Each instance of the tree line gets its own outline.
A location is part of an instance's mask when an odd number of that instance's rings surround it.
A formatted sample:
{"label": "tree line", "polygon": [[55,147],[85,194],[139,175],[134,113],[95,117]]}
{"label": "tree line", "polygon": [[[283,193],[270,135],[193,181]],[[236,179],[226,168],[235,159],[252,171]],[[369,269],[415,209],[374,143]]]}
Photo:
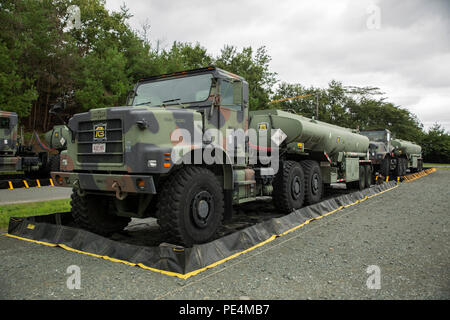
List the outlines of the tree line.
{"label": "tree line", "polygon": [[[437,124],[426,133],[418,118],[407,110],[387,101],[377,87],[348,87],[337,81],[331,80],[327,88],[306,87],[300,84],[279,83],[276,73],[270,69],[271,58],[265,46],[255,49],[250,46],[240,49],[231,45],[224,45],[218,56],[213,56],[200,44],[177,42],[166,48],[161,48],[160,42],[151,39],[151,25],[145,24],[141,30],[133,30],[128,22],[132,15],[124,5],[118,12],[110,12],[106,9],[104,0],[1,0],[0,7],[0,109],[17,112],[26,130],[42,132],[49,130],[58,120],[47,112],[52,105],[62,100],[66,101],[68,113],[73,114],[91,109],[124,105],[128,94],[138,79],[148,76],[214,65],[242,76],[250,83],[250,109],[280,108],[293,111],[308,117],[318,116],[320,120],[346,127],[363,129],[388,128],[399,138],[414,141],[422,145],[426,161],[450,162],[450,135]],[[273,100],[306,95],[313,95],[303,99],[295,99],[278,103],[269,103]],[[73,7],[78,9],[79,16],[74,16]]]}

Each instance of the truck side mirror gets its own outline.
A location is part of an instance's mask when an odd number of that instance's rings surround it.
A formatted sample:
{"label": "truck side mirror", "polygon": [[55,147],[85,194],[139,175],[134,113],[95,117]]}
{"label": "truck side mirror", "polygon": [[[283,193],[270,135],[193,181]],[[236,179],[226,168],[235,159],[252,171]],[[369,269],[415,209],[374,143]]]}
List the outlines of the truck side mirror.
{"label": "truck side mirror", "polygon": [[135,97],[137,96],[137,94],[134,90],[130,90],[128,93],[126,103],[127,106],[131,106]]}
{"label": "truck side mirror", "polygon": [[233,104],[236,105],[242,105],[242,82],[240,81],[236,81],[234,82],[233,83]]}
{"label": "truck side mirror", "polygon": [[62,117],[61,115],[66,108],[66,101],[61,101],[63,102],[59,102],[52,106],[49,111],[49,114],[54,115],[63,123],[66,124],[66,122]]}
{"label": "truck side mirror", "polygon": [[65,110],[66,106],[66,101],[62,101],[64,102],[59,102],[52,106],[49,111],[50,114],[56,114],[61,113]]}

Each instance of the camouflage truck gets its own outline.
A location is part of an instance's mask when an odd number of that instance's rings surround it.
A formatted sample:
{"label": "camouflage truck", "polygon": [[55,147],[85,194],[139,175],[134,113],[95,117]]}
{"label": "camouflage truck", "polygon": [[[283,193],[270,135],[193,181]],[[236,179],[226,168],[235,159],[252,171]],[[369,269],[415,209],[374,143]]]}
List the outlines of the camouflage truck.
{"label": "camouflage truck", "polygon": [[289,213],[307,204],[312,204],[321,200],[324,188],[332,183],[345,182],[351,187],[363,188],[370,185],[371,167],[368,155],[369,139],[350,130],[279,110],[266,110],[249,112],[249,87],[244,78],[215,67],[210,67],[141,79],[136,85],[126,106],[91,110],[73,116],[67,124],[71,133],[66,150],[61,153],[61,171],[51,173],[58,186],[72,187],[72,215],[79,226],[102,235],[109,235],[123,229],[132,218],[156,217],[161,228],[175,242],[186,246],[207,242],[214,238],[223,221],[231,218],[233,205],[256,200],[260,196],[272,196],[275,206],[282,212]]}
{"label": "camouflage truck", "polygon": [[32,151],[32,147],[28,146],[24,146],[18,137],[18,117],[16,113],[12,112],[0,111],[0,137],[1,141],[0,146],[0,172],[10,172],[23,171],[27,174],[35,173],[39,171],[46,162],[47,153],[41,153],[37,154]]}
{"label": "camouflage truck", "polygon": [[25,146],[18,135],[18,117],[16,113],[12,112],[0,111],[0,172],[7,172],[11,173],[19,171],[24,171],[26,175],[44,176],[48,176],[51,170],[55,171],[59,170],[59,152],[65,149],[66,143],[64,140],[69,136],[68,129],[65,125],[61,126],[56,126],[46,134],[46,138],[48,145],[43,144],[36,133],[35,136],[38,143],[44,151],[40,152],[35,151],[32,146]]}
{"label": "camouflage truck", "polygon": [[19,146],[17,142],[18,130],[18,118],[17,114],[12,112],[0,111],[0,172],[11,172],[20,170],[21,166],[21,162],[20,158],[16,156]]}
{"label": "camouflage truck", "polygon": [[370,140],[370,148],[369,152],[372,162],[374,170],[378,172],[384,177],[393,176],[402,176],[406,174],[408,169],[412,172],[422,171],[423,167],[423,160],[421,152],[421,147],[411,142],[393,138],[391,132],[387,129],[378,129],[374,130],[367,130],[359,132],[363,135],[367,136]]}

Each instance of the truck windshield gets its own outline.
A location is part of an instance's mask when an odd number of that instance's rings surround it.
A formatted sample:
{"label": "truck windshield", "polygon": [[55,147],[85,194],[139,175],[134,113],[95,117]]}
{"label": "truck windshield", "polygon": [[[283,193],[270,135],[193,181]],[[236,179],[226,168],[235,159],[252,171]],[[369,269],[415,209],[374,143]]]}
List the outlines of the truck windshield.
{"label": "truck windshield", "polygon": [[386,140],[386,132],[384,131],[363,131],[359,133],[369,138],[370,141],[381,142],[385,142]]}
{"label": "truck windshield", "polygon": [[138,85],[136,91],[136,95],[132,104],[133,106],[142,105],[159,106],[163,104],[178,104],[199,102],[207,100],[210,94],[212,82],[212,73],[179,78],[165,79],[149,82],[144,82]]}
{"label": "truck windshield", "polygon": [[0,120],[0,129],[9,129],[10,125],[10,119],[8,118],[1,117]]}

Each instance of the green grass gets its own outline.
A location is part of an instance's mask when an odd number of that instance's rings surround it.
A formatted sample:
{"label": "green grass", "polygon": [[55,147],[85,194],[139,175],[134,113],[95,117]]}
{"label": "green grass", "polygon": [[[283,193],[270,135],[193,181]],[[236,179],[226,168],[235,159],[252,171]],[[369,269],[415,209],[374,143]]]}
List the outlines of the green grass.
{"label": "green grass", "polygon": [[25,204],[0,205],[0,229],[7,229],[11,217],[26,217],[43,215],[47,215],[60,212],[68,212],[71,208],[70,203],[70,199],[63,199],[65,200],[60,200],[44,202],[25,203]]}
{"label": "green grass", "polygon": [[444,164],[424,163],[423,166],[425,169],[428,168],[436,168],[438,170],[450,170],[450,164]]}
{"label": "green grass", "polygon": [[24,174],[24,172],[22,171],[12,171],[10,172],[1,172],[0,174],[0,178],[3,175],[17,175]]}

